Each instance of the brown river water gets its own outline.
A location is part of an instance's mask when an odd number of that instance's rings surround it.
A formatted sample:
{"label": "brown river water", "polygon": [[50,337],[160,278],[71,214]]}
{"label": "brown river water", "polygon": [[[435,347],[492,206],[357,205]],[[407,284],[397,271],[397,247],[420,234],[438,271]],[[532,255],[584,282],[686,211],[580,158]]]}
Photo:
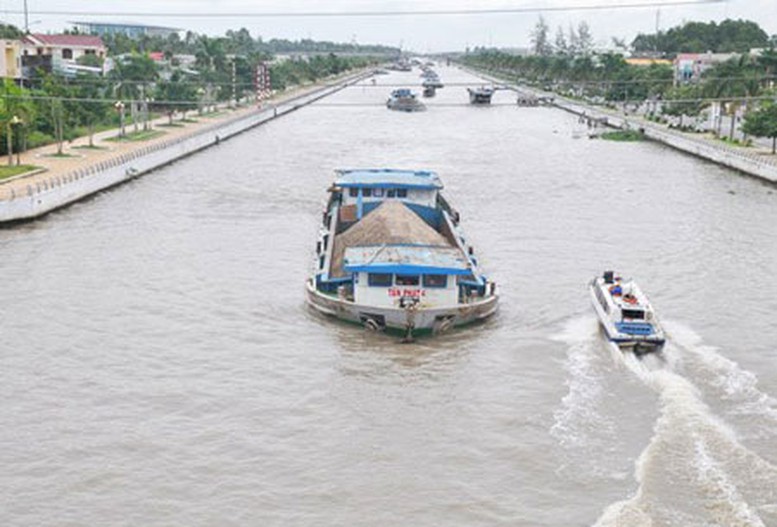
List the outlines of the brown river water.
{"label": "brown river water", "polygon": [[[777,188],[650,142],[622,143],[581,138],[576,117],[554,109],[516,107],[514,94],[498,91],[491,107],[469,107],[464,86],[446,86],[422,113],[389,112],[383,105],[393,83],[421,84],[417,71],[378,77],[376,87],[367,82],[151,174],[33,222],[0,230],[1,321],[0,376],[0,525],[7,526],[593,526],[777,526]],[[318,221],[335,168],[383,166],[437,170],[486,269],[501,287],[500,313],[486,323],[410,344],[321,318],[305,307],[303,284],[312,265]],[[650,296],[670,336],[664,356],[638,360],[611,349],[598,330],[585,284],[606,267],[636,278]],[[478,82],[466,73],[445,67],[438,69],[444,83]]]}

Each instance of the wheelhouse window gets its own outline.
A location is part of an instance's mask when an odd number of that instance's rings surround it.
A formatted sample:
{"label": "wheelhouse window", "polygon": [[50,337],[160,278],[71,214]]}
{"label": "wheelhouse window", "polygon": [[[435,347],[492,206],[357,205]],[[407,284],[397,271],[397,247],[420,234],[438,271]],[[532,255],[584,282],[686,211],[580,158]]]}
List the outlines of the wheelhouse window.
{"label": "wheelhouse window", "polygon": [[388,273],[368,273],[368,285],[371,287],[392,287],[392,274]]}
{"label": "wheelhouse window", "polygon": [[443,288],[447,287],[447,275],[429,274],[431,275],[423,275],[423,286],[427,288]]}
{"label": "wheelhouse window", "polygon": [[357,197],[358,195],[358,188],[352,187],[350,188],[349,189],[349,196],[352,197]]}
{"label": "wheelhouse window", "polygon": [[420,282],[419,275],[396,275],[396,284],[399,286],[418,286]]}
{"label": "wheelhouse window", "polygon": [[645,317],[645,313],[643,310],[623,309],[622,311],[622,315],[624,319],[643,320]]}
{"label": "wheelhouse window", "polygon": [[387,189],[386,193],[386,197],[390,198],[394,198],[396,195],[396,190],[394,189]]}
{"label": "wheelhouse window", "polygon": [[383,197],[384,195],[384,189],[380,188],[377,188],[373,189],[373,196],[376,197]]}
{"label": "wheelhouse window", "polygon": [[372,189],[370,188],[363,188],[362,191],[363,197],[371,197],[372,195]]}
{"label": "wheelhouse window", "polygon": [[397,198],[407,198],[407,189],[398,189],[397,188],[396,193]]}

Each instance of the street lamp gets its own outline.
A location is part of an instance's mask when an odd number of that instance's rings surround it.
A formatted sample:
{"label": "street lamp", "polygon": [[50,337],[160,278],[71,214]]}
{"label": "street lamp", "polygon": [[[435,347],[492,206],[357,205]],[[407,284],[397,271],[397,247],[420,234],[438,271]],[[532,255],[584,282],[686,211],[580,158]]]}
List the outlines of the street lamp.
{"label": "street lamp", "polygon": [[198,115],[202,116],[203,112],[203,99],[205,95],[206,91],[201,87],[199,87],[196,91],[197,98],[198,102]]}
{"label": "street lamp", "polygon": [[[20,158],[20,154],[21,146],[19,143],[19,127],[24,124],[23,120],[18,117],[19,116],[14,115],[11,120],[11,125],[15,132],[16,139],[17,145],[16,158],[16,162],[17,166],[21,165]],[[9,158],[11,154],[9,150]]]}
{"label": "street lamp", "polygon": [[149,103],[155,101],[153,97],[146,96],[143,101],[143,108],[144,130],[148,130],[150,128],[149,117]]}
{"label": "street lamp", "polygon": [[18,116],[14,115],[7,123],[7,144],[8,166],[13,166],[13,128],[17,125],[22,122]]}
{"label": "street lamp", "polygon": [[120,138],[125,136],[125,132],[124,121],[125,115],[124,111],[125,107],[124,103],[122,101],[118,101],[113,105],[119,115],[120,125],[120,129],[119,136]]}

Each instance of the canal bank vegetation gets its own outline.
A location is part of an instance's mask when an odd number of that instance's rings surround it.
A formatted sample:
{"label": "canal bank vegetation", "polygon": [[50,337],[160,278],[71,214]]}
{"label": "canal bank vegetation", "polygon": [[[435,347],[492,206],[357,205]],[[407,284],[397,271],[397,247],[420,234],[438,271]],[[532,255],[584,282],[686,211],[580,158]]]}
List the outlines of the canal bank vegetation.
{"label": "canal bank vegetation", "polygon": [[0,181],[19,175],[39,169],[39,167],[32,165],[14,165],[12,166],[0,166]]}
{"label": "canal bank vegetation", "polygon": [[[154,116],[166,115],[170,125],[177,116],[178,122],[186,123],[189,115],[196,110],[198,115],[223,114],[225,106],[235,107],[249,103],[256,95],[256,68],[261,64],[268,64],[273,91],[279,91],[377,63],[384,55],[399,52],[393,48],[382,46],[364,46],[307,40],[295,41],[254,39],[246,29],[226,32],[224,37],[212,37],[189,32],[182,38],[176,33],[166,37],[143,36],[136,39],[120,34],[103,37],[109,53],[105,61],[95,56],[81,57],[78,62],[83,66],[102,67],[104,75],[84,74],[69,77],[39,70],[20,83],[5,78],[0,85],[0,155],[19,152],[50,144],[57,144],[57,154],[63,154],[64,146],[78,137],[89,137],[89,147],[94,147],[94,134],[108,129],[129,128],[134,132],[148,131]],[[12,25],[2,25],[0,29],[7,38],[20,38],[24,34]]]}
{"label": "canal bank vegetation", "polygon": [[[748,144],[747,136],[770,137],[771,127],[762,123],[773,118],[769,111],[759,112],[761,107],[777,96],[777,36],[769,36],[756,22],[741,20],[726,20],[720,23],[691,22],[653,34],[639,34],[629,46],[623,40],[613,39],[613,46],[607,51],[596,50],[589,26],[584,22],[566,31],[559,27],[554,36],[541,16],[531,35],[531,55],[519,55],[491,48],[475,48],[460,58],[463,64],[506,79],[556,93],[589,104],[618,109],[686,132],[707,132],[740,144]],[[739,126],[749,121],[758,121],[759,125]]]}
{"label": "canal bank vegetation", "polygon": [[774,155],[777,151],[777,103],[770,101],[749,114],[743,125],[743,130],[747,133],[759,137],[771,138],[771,151]]}
{"label": "canal bank vegetation", "polygon": [[601,133],[598,137],[605,140],[621,142],[630,142],[641,141],[646,138],[642,132],[635,130],[616,130]]}

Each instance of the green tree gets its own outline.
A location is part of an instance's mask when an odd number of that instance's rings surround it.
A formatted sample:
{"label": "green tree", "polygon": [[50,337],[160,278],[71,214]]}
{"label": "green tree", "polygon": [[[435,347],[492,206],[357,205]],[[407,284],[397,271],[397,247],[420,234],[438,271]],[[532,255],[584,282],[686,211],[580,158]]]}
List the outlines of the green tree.
{"label": "green tree", "polygon": [[57,144],[57,151],[58,155],[62,155],[64,142],[70,125],[73,123],[76,112],[77,103],[71,100],[74,95],[69,85],[68,86],[60,76],[48,75],[43,78],[42,92],[46,94],[46,98],[43,101],[43,110],[41,113],[46,121],[47,128],[52,132]]}
{"label": "green tree", "polygon": [[550,55],[552,52],[552,46],[549,40],[549,27],[545,20],[541,15],[531,34],[532,48],[535,54],[541,56]]}
{"label": "green tree", "polygon": [[173,117],[176,112],[181,112],[184,117],[186,111],[196,107],[198,95],[196,86],[188,81],[186,77],[181,73],[177,71],[172,76],[170,80],[159,82],[157,86],[156,95],[157,102],[155,106],[162,108],[168,116],[170,125],[173,125]]}
{"label": "green tree", "polygon": [[665,101],[662,107],[662,112],[666,114],[680,117],[680,127],[684,126],[683,120],[684,116],[697,116],[706,105],[699,97],[699,91],[698,86],[690,85],[681,85],[669,89],[665,94]]}
{"label": "green tree", "polygon": [[[729,101],[725,104],[725,112],[729,115],[730,123],[729,137],[733,138],[735,127],[735,121],[734,117],[742,104],[752,97],[757,96],[761,89],[761,74],[760,69],[755,62],[747,55],[741,55],[709,69],[704,75],[703,89],[706,96],[710,98]],[[716,133],[720,135],[721,122],[719,119]]]}
{"label": "green tree", "polygon": [[771,102],[764,104],[758,109],[747,114],[742,127],[742,131],[747,134],[757,137],[766,137],[772,139],[772,154],[775,154],[777,147],[777,103]]}
{"label": "green tree", "polygon": [[[2,132],[6,137],[6,153],[8,156],[8,165],[13,164],[13,135],[34,120],[34,108],[31,102],[25,99],[26,91],[17,85],[10,79],[3,79],[0,89],[0,122],[2,125]],[[20,144],[17,137],[16,143]]]}
{"label": "green tree", "polygon": [[631,44],[635,52],[659,52],[666,55],[672,55],[684,52],[689,53],[720,52],[746,52],[753,48],[760,48],[769,46],[769,35],[756,23],[751,21],[727,19],[720,23],[688,22],[684,24],[656,34],[638,34]]}
{"label": "green tree", "polygon": [[0,23],[0,39],[17,40],[23,37],[24,33],[19,29],[17,27],[10,24],[6,24]]}
{"label": "green tree", "polygon": [[89,135],[89,146],[94,148],[94,135],[97,124],[103,122],[107,121],[112,111],[112,105],[104,100],[110,100],[110,86],[106,79],[98,77],[82,76],[78,78],[83,82],[78,84],[75,92],[81,100],[74,109],[75,118],[78,124],[86,127]]}
{"label": "green tree", "polygon": [[148,55],[135,53],[117,60],[115,67],[109,74],[109,80],[112,86],[112,91],[115,97],[121,100],[130,102],[130,113],[134,127],[138,130],[138,123],[141,113],[145,117],[145,112],[140,111],[141,102],[144,102],[148,95],[150,88],[158,80],[158,69],[156,64]]}

